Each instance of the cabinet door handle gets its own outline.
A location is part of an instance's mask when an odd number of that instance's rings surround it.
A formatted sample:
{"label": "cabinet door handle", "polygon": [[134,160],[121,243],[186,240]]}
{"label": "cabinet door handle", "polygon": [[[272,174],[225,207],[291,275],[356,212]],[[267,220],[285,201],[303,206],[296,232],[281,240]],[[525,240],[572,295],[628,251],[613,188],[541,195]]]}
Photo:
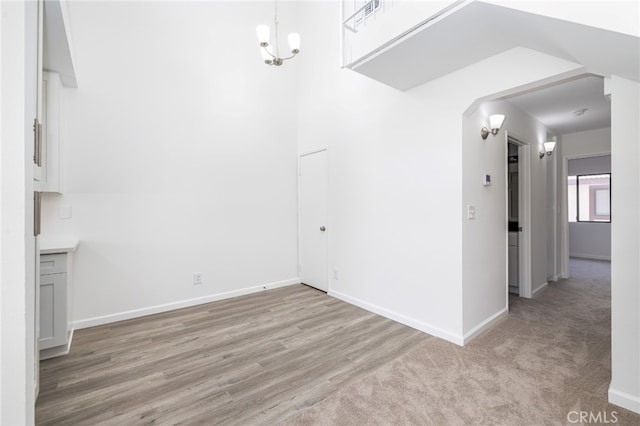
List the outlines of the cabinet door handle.
{"label": "cabinet door handle", "polygon": [[34,191],[34,237],[40,235],[41,231],[41,195],[42,193],[38,191]]}
{"label": "cabinet door handle", "polygon": [[33,159],[35,164],[40,167],[42,166],[42,124],[38,122],[38,119],[36,118],[33,125],[34,137],[34,154]]}
{"label": "cabinet door handle", "polygon": [[43,148],[42,133],[42,123],[38,123],[38,162],[37,164],[40,168],[42,165],[42,152]]}
{"label": "cabinet door handle", "polygon": [[38,149],[38,124],[37,119],[38,118],[34,119],[33,127],[34,139],[33,147],[34,151],[33,158],[33,162],[37,165],[39,161],[38,154],[39,156]]}

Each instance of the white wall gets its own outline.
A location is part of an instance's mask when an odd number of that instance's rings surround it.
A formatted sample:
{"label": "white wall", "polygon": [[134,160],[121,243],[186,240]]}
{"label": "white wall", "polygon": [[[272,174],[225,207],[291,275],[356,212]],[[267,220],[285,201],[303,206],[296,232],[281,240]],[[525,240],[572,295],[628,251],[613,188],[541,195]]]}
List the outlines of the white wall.
{"label": "white wall", "polygon": [[37,10],[34,3],[14,2],[0,2],[0,111],[0,229],[2,237],[0,241],[0,412],[0,425],[28,425],[34,422],[34,378],[36,363],[34,358],[35,326],[35,240],[33,236],[33,149],[31,128],[35,114],[36,100],[35,95],[36,69],[35,42]]}
{"label": "white wall", "polygon": [[[574,257],[587,258],[599,260],[611,260],[611,223],[569,222],[569,256]],[[607,173],[611,172],[611,155],[603,155],[605,156],[585,157],[570,159],[568,163],[568,175]],[[610,128],[607,140],[610,142]]]}
{"label": "white wall", "polygon": [[[326,145],[329,151],[329,210],[330,270],[337,270],[339,279],[329,281],[329,293],[450,340],[458,340],[461,326],[460,250],[461,246],[459,201],[461,172],[459,136],[448,138],[445,129],[460,123],[460,115],[442,114],[438,107],[449,110],[451,105],[423,102],[426,96],[417,92],[404,93],[347,70],[339,69],[340,36],[328,22],[340,23],[340,3],[308,3],[304,17],[305,45],[312,54],[299,57],[303,68],[299,97],[299,152],[306,152]],[[443,130],[432,125],[434,115],[441,119]],[[440,143],[449,138],[453,143]]]}
{"label": "white wall", "polygon": [[[467,150],[467,143],[482,149],[479,124],[470,139],[463,137],[461,125],[465,111],[476,99],[574,69],[576,65],[525,49],[517,48],[408,91],[399,92],[360,75],[339,69],[339,38],[325,22],[339,22],[339,5],[328,3],[307,4],[305,46],[315,54],[300,57],[303,68],[299,97],[299,151],[304,152],[326,146],[330,154],[330,269],[337,269],[339,279],[330,281],[329,293],[454,342],[463,343],[464,334],[505,308],[506,293],[505,272],[506,231],[501,233],[498,254],[484,248],[481,236],[463,236],[466,224],[464,208],[468,203],[479,203],[479,216],[486,217],[488,202],[462,192],[471,185],[481,191],[480,172],[467,186],[462,168],[477,159],[474,150]],[[466,247],[482,246],[480,251],[470,250],[466,260],[481,272],[479,279],[463,268],[463,240]],[[536,279],[545,283],[546,262],[542,248],[542,270],[536,265]],[[501,270],[499,282],[486,271],[494,271],[494,265]],[[494,163],[493,154],[482,154],[479,158]],[[464,296],[465,312],[463,328],[462,291],[468,291]],[[483,297],[473,300],[477,290]],[[463,269],[467,280],[463,288]],[[543,235],[540,243],[547,244]]]}
{"label": "white wall", "polygon": [[569,225],[569,256],[573,257],[598,260],[611,260],[611,225],[608,223],[591,223],[571,222]]}
{"label": "white wall", "polygon": [[[506,178],[507,134],[527,144],[529,155],[531,211],[529,224],[531,271],[530,281],[532,293],[546,285],[547,263],[547,172],[549,157],[541,159],[537,155],[548,131],[540,122],[504,101],[486,103],[463,122],[463,227],[463,279],[464,301],[464,334],[471,337],[479,326],[507,310],[507,255]],[[480,128],[488,124],[488,117],[495,113],[505,114],[506,118],[501,131],[495,138],[491,134],[485,142],[479,136]],[[467,220],[466,210],[470,204],[476,206],[476,220]],[[492,178],[491,186],[482,186],[483,174],[490,174]],[[526,228],[526,217],[520,217],[520,225]]]}
{"label": "white wall", "polygon": [[611,173],[611,154],[606,155],[601,155],[571,159],[569,159],[568,166],[568,172],[569,176],[575,176],[579,174],[596,174]]}
{"label": "white wall", "polygon": [[532,13],[603,29],[640,37],[640,22],[637,18],[640,12],[640,6],[637,1],[621,0],[614,1],[606,0],[590,0],[587,7],[583,1],[571,1],[567,0],[551,2],[545,1],[490,0],[481,0],[486,3],[490,3],[523,11],[528,13]]}
{"label": "white wall", "polygon": [[599,129],[562,135],[562,154],[566,159],[611,154],[611,128],[603,128]]}
{"label": "white wall", "polygon": [[638,121],[640,114],[640,83],[613,76],[610,83],[612,116],[611,136],[612,158],[612,176],[625,177],[615,180],[615,190],[612,190],[612,211],[614,215],[612,223],[612,342],[612,376],[609,392],[609,401],[616,404],[640,413],[640,285],[640,217],[638,213],[640,206],[640,149],[638,143],[640,139],[640,125]]}
{"label": "white wall", "polygon": [[[204,2],[75,2],[68,4],[79,89],[63,89],[63,114],[66,125],[60,138],[64,145],[63,194],[45,196],[43,234],[50,239],[75,237],[81,241],[75,256],[75,322],[81,327],[242,293],[268,286],[297,283],[296,92],[299,63],[291,61],[279,68],[263,65],[255,36],[255,25],[272,21],[273,5],[268,3]],[[296,4],[280,4],[281,34],[294,30],[285,24],[295,22]],[[72,207],[72,219],[58,219],[60,206]],[[203,285],[192,285],[192,273],[201,272]]]}

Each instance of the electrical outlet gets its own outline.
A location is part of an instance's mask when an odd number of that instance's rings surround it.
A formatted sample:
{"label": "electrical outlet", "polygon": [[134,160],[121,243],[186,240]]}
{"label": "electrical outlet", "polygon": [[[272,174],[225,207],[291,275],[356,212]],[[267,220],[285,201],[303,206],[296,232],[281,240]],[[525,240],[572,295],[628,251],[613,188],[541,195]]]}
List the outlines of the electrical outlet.
{"label": "electrical outlet", "polygon": [[335,268],[332,273],[332,276],[333,280],[338,280],[338,272]]}
{"label": "electrical outlet", "polygon": [[202,283],[202,274],[198,272],[193,274],[193,284],[196,285],[201,285]]}

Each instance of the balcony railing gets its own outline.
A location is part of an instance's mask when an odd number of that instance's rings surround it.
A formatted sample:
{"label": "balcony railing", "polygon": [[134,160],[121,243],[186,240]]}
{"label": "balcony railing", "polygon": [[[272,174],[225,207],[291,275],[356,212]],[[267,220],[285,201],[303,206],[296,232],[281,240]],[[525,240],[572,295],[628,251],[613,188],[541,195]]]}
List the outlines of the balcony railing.
{"label": "balcony railing", "polygon": [[358,33],[358,27],[362,25],[366,25],[366,20],[372,17],[375,17],[378,12],[382,9],[382,4],[383,0],[370,0],[366,2],[352,14],[343,21],[344,28],[354,33]]}

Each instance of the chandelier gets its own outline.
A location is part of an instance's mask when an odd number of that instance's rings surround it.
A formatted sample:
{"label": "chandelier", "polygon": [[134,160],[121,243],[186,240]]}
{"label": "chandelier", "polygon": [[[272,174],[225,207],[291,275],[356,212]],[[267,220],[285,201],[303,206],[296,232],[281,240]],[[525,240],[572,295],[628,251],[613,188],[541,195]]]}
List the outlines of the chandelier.
{"label": "chandelier", "polygon": [[291,52],[291,56],[285,57],[280,56],[278,37],[278,25],[277,4],[277,0],[275,0],[275,7],[274,21],[275,27],[275,46],[273,46],[269,43],[270,29],[268,25],[258,25],[256,29],[258,39],[263,59],[266,65],[270,65],[281,66],[285,61],[294,57],[300,52],[300,35],[297,33],[289,33],[288,38],[289,45]]}

